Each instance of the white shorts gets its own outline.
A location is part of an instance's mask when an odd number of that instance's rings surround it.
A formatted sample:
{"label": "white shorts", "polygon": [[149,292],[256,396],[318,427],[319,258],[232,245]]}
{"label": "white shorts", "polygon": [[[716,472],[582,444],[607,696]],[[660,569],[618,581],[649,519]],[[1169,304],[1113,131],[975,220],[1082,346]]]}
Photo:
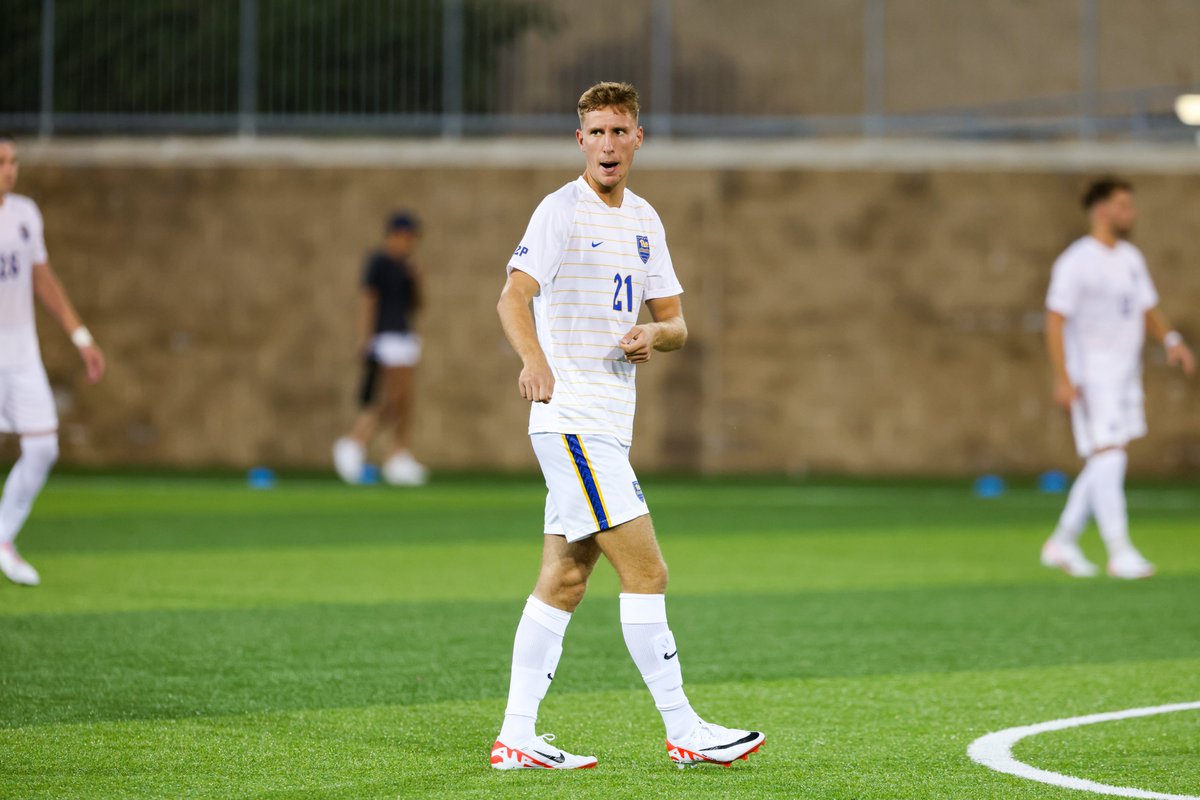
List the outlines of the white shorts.
{"label": "white shorts", "polygon": [[417,334],[409,333],[384,332],[376,335],[372,343],[372,352],[377,362],[386,367],[409,367],[414,366],[419,362],[421,354],[421,340]]}
{"label": "white shorts", "polygon": [[23,434],[52,432],[58,429],[58,419],[56,405],[44,367],[40,361],[20,367],[0,371],[0,432]]}
{"label": "white shorts", "polygon": [[1099,450],[1116,447],[1125,447],[1130,441],[1146,436],[1147,428],[1144,407],[1144,396],[1140,380],[1136,379],[1114,384],[1089,384],[1080,387],[1080,397],[1072,406],[1072,426],[1078,454],[1086,459]]}
{"label": "white shorts", "polygon": [[529,436],[545,478],[548,491],[545,509],[545,534],[564,536],[568,542],[574,542],[649,513],[640,485],[628,459],[629,448],[615,437],[606,435],[538,433]]}

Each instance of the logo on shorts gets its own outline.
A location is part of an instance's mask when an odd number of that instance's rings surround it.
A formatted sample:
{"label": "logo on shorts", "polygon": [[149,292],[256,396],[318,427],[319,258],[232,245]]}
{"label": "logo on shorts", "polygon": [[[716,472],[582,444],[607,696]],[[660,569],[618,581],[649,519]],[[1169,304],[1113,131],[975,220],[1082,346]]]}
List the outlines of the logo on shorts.
{"label": "logo on shorts", "polygon": [[647,236],[639,235],[636,238],[638,253],[643,263],[647,263],[650,256],[650,244]]}
{"label": "logo on shorts", "polygon": [[641,490],[639,482],[635,480],[632,483],[633,488],[638,498],[641,502],[645,503],[645,499],[642,490]]}
{"label": "logo on shorts", "polygon": [[19,233],[22,240],[26,242],[30,241],[30,232],[28,228],[24,223],[19,226]]}

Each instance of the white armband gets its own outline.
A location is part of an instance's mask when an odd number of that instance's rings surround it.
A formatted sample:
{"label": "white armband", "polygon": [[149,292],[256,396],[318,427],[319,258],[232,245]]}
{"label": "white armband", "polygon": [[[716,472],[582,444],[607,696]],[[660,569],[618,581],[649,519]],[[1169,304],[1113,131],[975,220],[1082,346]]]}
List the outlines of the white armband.
{"label": "white armband", "polygon": [[1183,336],[1177,331],[1172,330],[1166,334],[1163,339],[1163,346],[1168,350],[1183,343]]}
{"label": "white armband", "polygon": [[73,344],[80,349],[86,348],[94,345],[94,340],[90,332],[86,327],[81,325],[72,332],[70,337]]}

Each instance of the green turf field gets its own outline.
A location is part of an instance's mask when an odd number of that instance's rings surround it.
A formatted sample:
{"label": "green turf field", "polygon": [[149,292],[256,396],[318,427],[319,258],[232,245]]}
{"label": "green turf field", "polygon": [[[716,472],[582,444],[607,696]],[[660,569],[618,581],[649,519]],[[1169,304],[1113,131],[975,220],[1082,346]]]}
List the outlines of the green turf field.
{"label": "green turf field", "polygon": [[[761,753],[731,769],[676,770],[665,755],[659,718],[622,644],[614,575],[602,565],[568,635],[563,659],[540,722],[567,750],[598,755],[599,768],[579,773],[495,773],[486,765],[505,702],[511,639],[539,554],[542,491],[533,479],[458,479],[420,490],[352,489],[330,481],[298,480],[258,493],[233,480],[60,476],[53,478],[19,544],[44,577],[38,590],[0,585],[0,797],[500,797],[1077,798],[1089,796],[991,772],[967,759],[968,743],[989,731],[1064,717],[1200,698],[1200,492],[1186,487],[1137,487],[1129,494],[1135,537],[1162,574],[1147,582],[1075,581],[1037,566],[1038,549],[1063,500],[1020,488],[998,501],[975,500],[965,485],[935,484],[643,481],[673,575],[668,604],[691,699],[713,721],[767,731]],[[1020,743],[1015,754],[1035,766],[1141,789],[1200,795],[1200,711],[1045,734]]]}

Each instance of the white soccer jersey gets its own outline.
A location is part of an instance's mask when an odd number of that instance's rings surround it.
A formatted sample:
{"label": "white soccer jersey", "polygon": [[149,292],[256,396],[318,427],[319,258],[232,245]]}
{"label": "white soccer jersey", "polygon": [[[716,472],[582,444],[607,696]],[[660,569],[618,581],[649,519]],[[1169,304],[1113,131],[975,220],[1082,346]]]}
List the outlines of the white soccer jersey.
{"label": "white soccer jersey", "polygon": [[40,353],[35,325],[32,269],[33,265],[47,262],[48,258],[43,236],[43,224],[40,212],[35,202],[28,197],[8,193],[0,204],[0,371],[40,362]]}
{"label": "white soccer jersey", "polygon": [[635,366],[626,361],[618,342],[637,321],[642,304],[647,300],[678,295],[683,291],[674,272],[661,221],[651,205],[626,189],[621,208],[610,208],[598,196],[582,176],[546,197],[536,209],[523,239],[506,267],[524,272],[537,280],[541,288],[533,303],[537,336],[557,382],[550,404],[533,403],[528,432],[610,434],[626,445],[631,445],[635,407]]}
{"label": "white soccer jersey", "polygon": [[1076,384],[1115,384],[1139,378],[1145,333],[1145,312],[1157,306],[1159,298],[1141,252],[1129,242],[1120,241],[1112,249],[1089,235],[1072,244],[1055,262],[1046,303],[1048,309],[1065,316],[1064,344],[1068,374]]}

